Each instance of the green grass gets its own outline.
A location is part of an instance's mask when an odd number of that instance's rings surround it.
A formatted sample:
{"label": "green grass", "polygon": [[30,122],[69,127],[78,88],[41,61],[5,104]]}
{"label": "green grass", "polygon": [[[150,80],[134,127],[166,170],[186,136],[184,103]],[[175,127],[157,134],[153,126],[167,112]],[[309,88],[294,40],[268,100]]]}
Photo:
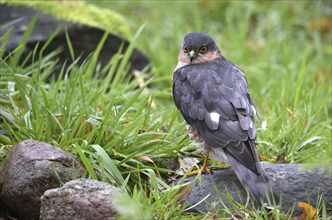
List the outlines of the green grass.
{"label": "green grass", "polygon": [[[284,158],[286,163],[332,164],[331,137],[331,57],[332,49],[329,32],[324,29],[324,18],[331,19],[331,6],[326,1],[306,2],[287,1],[277,2],[243,1],[197,1],[161,2],[157,1],[139,2],[132,1],[112,2],[103,1],[96,4],[126,15],[132,29],[137,31],[130,49],[124,54],[119,53],[110,60],[107,68],[99,68],[98,61],[99,51],[104,42],[102,38],[93,55],[80,66],[76,65],[78,59],[71,48],[72,58],[68,71],[61,69],[59,80],[47,81],[56,63],[53,58],[57,56],[57,51],[47,54],[33,52],[29,55],[36,61],[30,66],[19,65],[18,61],[33,24],[29,28],[19,47],[9,56],[4,55],[7,35],[1,36],[0,61],[1,74],[0,91],[0,162],[4,159],[14,144],[30,138],[50,143],[77,155],[87,168],[87,177],[115,184],[128,193],[128,197],[118,199],[119,211],[124,219],[134,216],[148,216],[155,219],[195,219],[208,218],[217,212],[223,217],[231,217],[232,210],[224,209],[198,214],[184,214],[185,206],[177,206],[178,188],[182,185],[168,186],[164,181],[171,173],[162,162],[168,159],[190,153],[193,147],[186,134],[184,122],[173,104],[171,93],[171,80],[182,38],[189,31],[201,31],[209,33],[216,41],[225,56],[241,67],[245,73],[260,116],[257,121],[258,149],[261,157],[274,162],[278,156]],[[142,88],[137,80],[131,80],[127,73],[128,58],[134,45],[149,55],[152,62],[151,78]],[[123,209],[128,203],[137,212],[127,213]],[[256,219],[257,213],[247,211]],[[284,219],[283,213],[279,213],[277,218]],[[239,207],[234,203],[234,210]],[[68,36],[69,49],[71,44]]]}

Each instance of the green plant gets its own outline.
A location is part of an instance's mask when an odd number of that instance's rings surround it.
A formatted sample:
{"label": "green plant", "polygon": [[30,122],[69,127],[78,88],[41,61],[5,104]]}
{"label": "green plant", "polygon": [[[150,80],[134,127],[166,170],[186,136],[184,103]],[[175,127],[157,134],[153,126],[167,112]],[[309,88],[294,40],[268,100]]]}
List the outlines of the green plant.
{"label": "green plant", "polygon": [[[185,126],[173,103],[171,93],[171,75],[175,66],[182,36],[189,31],[205,31],[215,38],[224,55],[242,68],[246,75],[260,115],[257,121],[258,147],[261,158],[274,162],[280,156],[286,163],[297,163],[330,164],[332,160],[331,141],[331,107],[330,103],[331,85],[330,65],[331,51],[329,35],[313,23],[331,15],[324,11],[326,6],[325,1],[307,2],[278,2],[264,3],[255,1],[241,2],[228,2],[208,1],[184,3],[180,2],[123,2],[112,4],[111,8],[125,14],[133,28],[137,30],[128,51],[119,51],[103,69],[98,64],[99,53],[108,34],[104,35],[93,54],[80,65],[72,47],[70,36],[67,34],[67,44],[71,53],[71,60],[61,68],[58,79],[52,79],[51,75],[57,64],[56,59],[58,51],[48,54],[41,52],[48,46],[47,42],[39,54],[35,50],[23,59],[22,54],[36,17],[32,20],[19,46],[9,54],[5,53],[10,31],[1,37],[0,58],[1,79],[0,84],[0,162],[6,157],[10,149],[18,142],[31,138],[52,144],[77,155],[87,168],[87,177],[109,182],[122,188],[128,196],[119,198],[119,204],[128,204],[140,212],[124,213],[123,206],[119,205],[119,211],[124,219],[134,216],[146,216],[156,219],[207,219],[214,216],[231,217],[233,210],[240,210],[258,218],[262,214],[235,203],[230,207],[215,210],[212,203],[210,213],[185,214],[186,206],[176,204],[180,197],[177,193],[183,182],[170,187],[163,181],[173,173],[161,162],[179,155],[191,154],[193,148],[187,136]],[[128,58],[136,46],[146,52],[152,60],[151,78],[142,84],[128,73]],[[289,219],[290,213],[284,209],[274,214],[280,219]],[[319,211],[322,217],[329,215],[325,203],[321,202]],[[30,65],[26,65],[26,60],[31,58],[35,61]]]}

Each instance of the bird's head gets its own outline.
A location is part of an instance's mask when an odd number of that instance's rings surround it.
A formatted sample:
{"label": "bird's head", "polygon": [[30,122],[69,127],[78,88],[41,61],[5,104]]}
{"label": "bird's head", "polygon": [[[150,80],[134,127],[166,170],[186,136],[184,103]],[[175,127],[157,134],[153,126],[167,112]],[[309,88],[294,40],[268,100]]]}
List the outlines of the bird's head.
{"label": "bird's head", "polygon": [[187,34],[184,38],[183,44],[180,51],[179,56],[179,60],[182,64],[186,64],[186,65],[195,63],[199,63],[203,62],[210,61],[221,56],[218,48],[213,39],[208,35],[204,33],[197,32],[194,32]]}

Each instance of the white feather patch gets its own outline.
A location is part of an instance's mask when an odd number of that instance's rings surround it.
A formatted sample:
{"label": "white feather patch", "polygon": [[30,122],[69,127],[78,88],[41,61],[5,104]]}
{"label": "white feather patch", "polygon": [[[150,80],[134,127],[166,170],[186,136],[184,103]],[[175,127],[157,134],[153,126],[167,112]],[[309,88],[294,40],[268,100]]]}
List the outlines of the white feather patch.
{"label": "white feather patch", "polygon": [[211,120],[216,126],[217,128],[219,126],[219,122],[220,114],[219,114],[215,112],[211,112],[210,115]]}

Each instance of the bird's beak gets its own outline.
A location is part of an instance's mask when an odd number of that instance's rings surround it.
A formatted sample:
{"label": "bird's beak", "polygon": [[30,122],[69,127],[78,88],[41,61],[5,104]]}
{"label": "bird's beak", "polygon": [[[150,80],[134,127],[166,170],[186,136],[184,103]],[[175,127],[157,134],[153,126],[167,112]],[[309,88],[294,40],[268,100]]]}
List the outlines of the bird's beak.
{"label": "bird's beak", "polygon": [[191,61],[196,58],[196,55],[194,50],[191,50],[189,53],[189,57]]}

